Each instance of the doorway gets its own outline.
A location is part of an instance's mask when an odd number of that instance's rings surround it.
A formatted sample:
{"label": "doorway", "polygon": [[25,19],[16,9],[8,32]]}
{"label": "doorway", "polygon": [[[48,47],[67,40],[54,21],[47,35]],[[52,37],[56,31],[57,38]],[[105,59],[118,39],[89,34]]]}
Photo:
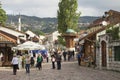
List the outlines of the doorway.
{"label": "doorway", "polygon": [[107,60],[106,55],[106,42],[104,41],[101,42],[101,46],[102,58],[102,67],[106,67],[107,66],[107,62],[106,58]]}

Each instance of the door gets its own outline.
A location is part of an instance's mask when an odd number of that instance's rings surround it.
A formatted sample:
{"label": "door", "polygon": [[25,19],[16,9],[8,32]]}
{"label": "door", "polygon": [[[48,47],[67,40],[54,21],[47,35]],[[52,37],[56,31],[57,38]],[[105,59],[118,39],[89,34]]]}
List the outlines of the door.
{"label": "door", "polygon": [[107,62],[106,58],[107,60],[106,55],[106,43],[107,42],[103,41],[101,43],[102,47],[101,45],[102,50],[101,48],[102,52],[101,50],[102,54],[102,67],[106,67],[107,66]]}

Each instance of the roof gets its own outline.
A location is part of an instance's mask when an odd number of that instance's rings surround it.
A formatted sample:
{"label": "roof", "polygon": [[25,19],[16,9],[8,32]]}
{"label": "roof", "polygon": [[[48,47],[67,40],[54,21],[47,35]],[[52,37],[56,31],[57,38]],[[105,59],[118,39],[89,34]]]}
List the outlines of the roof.
{"label": "roof", "polygon": [[67,29],[66,33],[77,33],[72,29]]}
{"label": "roof", "polygon": [[18,41],[2,33],[0,33],[0,42],[9,42],[16,43]]}
{"label": "roof", "polygon": [[79,35],[71,33],[69,34],[62,34],[63,37],[77,37]]}
{"label": "roof", "polygon": [[104,16],[100,18],[93,21],[94,22],[90,24],[89,27],[95,27],[102,24],[103,21],[106,21],[110,24],[114,25],[118,23],[120,23],[120,12],[112,10],[110,10],[104,13],[106,14],[102,15]]}
{"label": "roof", "polygon": [[37,34],[35,34],[31,31],[29,30],[24,33],[26,33],[31,37],[33,37]]}
{"label": "roof", "polygon": [[104,28],[106,27],[103,27],[99,29],[83,37],[78,40],[80,41],[84,39],[88,39],[87,38],[93,37],[93,35],[94,35],[106,29]]}
{"label": "roof", "polygon": [[24,36],[19,38],[25,40],[26,40],[26,34],[23,32],[19,31],[6,27],[0,26],[0,31],[1,31],[5,33],[9,34],[16,37],[22,36]]}
{"label": "roof", "polygon": [[12,28],[4,26],[0,26],[1,27],[6,28],[13,31],[20,33],[25,34],[24,32],[16,30]]}

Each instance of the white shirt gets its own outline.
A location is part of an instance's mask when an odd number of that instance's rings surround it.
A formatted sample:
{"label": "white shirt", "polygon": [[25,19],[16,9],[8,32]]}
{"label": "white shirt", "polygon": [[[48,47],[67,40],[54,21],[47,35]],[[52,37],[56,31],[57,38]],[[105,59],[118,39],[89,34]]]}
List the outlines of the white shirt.
{"label": "white shirt", "polygon": [[17,57],[13,57],[12,62],[13,66],[15,64],[18,64],[18,58]]}

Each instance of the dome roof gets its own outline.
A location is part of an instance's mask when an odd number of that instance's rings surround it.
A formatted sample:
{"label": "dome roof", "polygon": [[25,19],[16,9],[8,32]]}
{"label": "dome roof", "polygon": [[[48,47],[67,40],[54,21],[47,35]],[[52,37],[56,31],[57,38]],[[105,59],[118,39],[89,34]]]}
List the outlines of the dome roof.
{"label": "dome roof", "polygon": [[66,33],[77,33],[72,29],[67,29]]}

